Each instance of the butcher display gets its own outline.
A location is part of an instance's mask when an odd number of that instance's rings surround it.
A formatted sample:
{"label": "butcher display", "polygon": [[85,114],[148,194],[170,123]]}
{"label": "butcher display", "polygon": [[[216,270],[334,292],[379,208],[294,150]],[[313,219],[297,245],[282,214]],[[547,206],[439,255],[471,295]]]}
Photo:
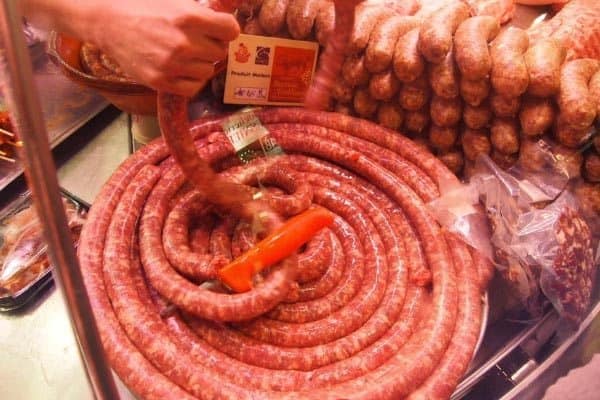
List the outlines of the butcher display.
{"label": "butcher display", "polygon": [[[508,26],[516,8],[513,0],[359,1],[298,0],[208,3],[215,9],[236,11],[246,33],[318,40],[325,48],[303,108],[269,108],[188,121],[188,99],[165,93],[158,93],[158,115],[163,137],[136,152],[117,169],[95,200],[80,238],[79,259],[109,364],[135,395],[145,399],[449,399],[472,360],[481,332],[485,292],[495,270],[487,258],[444,227],[432,216],[427,205],[461,183],[456,175],[467,174],[481,154],[487,154],[502,168],[509,168],[521,158],[524,166],[531,164],[534,140],[551,135],[559,144],[554,153],[569,159],[570,176],[586,179],[575,192],[588,207],[598,207],[600,159],[594,125],[600,109],[600,61],[596,60],[594,30],[580,29],[599,19],[600,5],[588,0],[573,0],[549,20],[528,30]],[[290,226],[295,217],[316,212],[328,221],[309,242],[268,266],[262,264],[236,288],[224,272],[251,249],[260,253],[266,236]],[[278,155],[240,160],[225,128],[236,116],[245,115],[282,149]],[[110,77],[120,70],[91,46],[81,56]],[[556,270],[566,274],[570,253],[565,251]]]}

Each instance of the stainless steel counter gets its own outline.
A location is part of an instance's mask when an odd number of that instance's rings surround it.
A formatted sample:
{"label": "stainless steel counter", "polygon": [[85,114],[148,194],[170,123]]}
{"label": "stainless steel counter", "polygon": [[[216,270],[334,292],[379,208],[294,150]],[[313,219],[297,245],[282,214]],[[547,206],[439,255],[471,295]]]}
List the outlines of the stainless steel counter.
{"label": "stainless steel counter", "polygon": [[62,187],[88,203],[91,204],[102,186],[122,161],[127,158],[129,154],[128,119],[126,114],[121,114],[110,123],[101,133],[93,138],[58,169],[59,182]]}

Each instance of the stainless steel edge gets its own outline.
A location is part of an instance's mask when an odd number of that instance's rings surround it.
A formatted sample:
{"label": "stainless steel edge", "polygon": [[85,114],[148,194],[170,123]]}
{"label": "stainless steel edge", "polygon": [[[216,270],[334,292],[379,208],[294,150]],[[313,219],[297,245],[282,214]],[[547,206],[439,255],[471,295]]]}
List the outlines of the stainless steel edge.
{"label": "stainless steel edge", "polygon": [[51,152],[39,98],[33,83],[32,64],[22,31],[22,19],[18,12],[16,2],[9,0],[3,0],[0,9],[0,31],[3,43],[5,68],[9,84],[4,88],[8,103],[16,123],[17,131],[24,143],[22,154],[27,179],[33,195],[33,200],[42,224],[45,238],[49,246],[49,254],[55,268],[57,280],[67,304],[71,323],[75,331],[80,351],[93,392],[98,399],[119,399],[119,395],[110,369],[106,361],[89,300],[86,294],[84,284],[62,204],[55,167]]}
{"label": "stainless steel edge", "polygon": [[576,341],[581,337],[583,333],[600,313],[600,303],[597,303],[580,325],[576,333],[571,335],[545,360],[517,385],[503,396],[500,400],[506,400],[519,399],[523,398],[524,392],[529,389],[531,385],[534,385],[537,381],[551,366],[555,365]]}
{"label": "stainless steel edge", "polygon": [[527,338],[532,334],[547,320],[555,315],[554,310],[548,313],[541,319],[526,329],[525,329],[502,347],[498,352],[488,359],[485,363],[475,370],[471,372],[471,374],[460,383],[450,399],[454,400],[459,399],[468,393],[470,389],[480,381],[484,377],[485,373],[492,369],[495,365],[503,359],[522,343]]}

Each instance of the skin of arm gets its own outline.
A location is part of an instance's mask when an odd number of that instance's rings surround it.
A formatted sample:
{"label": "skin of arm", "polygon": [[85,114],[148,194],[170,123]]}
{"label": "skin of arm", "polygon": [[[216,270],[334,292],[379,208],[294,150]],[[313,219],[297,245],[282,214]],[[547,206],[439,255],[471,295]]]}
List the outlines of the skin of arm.
{"label": "skin of arm", "polygon": [[157,90],[191,96],[204,86],[214,73],[214,63],[226,57],[228,42],[235,39],[241,31],[234,15],[214,11],[191,0],[171,0],[167,1],[145,0],[121,0],[110,2],[95,0],[19,0],[20,10],[33,25],[58,31],[98,45],[120,65],[123,70],[136,80]]}
{"label": "skin of arm", "polygon": [[529,5],[544,5],[559,4],[567,2],[571,0],[516,0],[517,5],[518,4]]}

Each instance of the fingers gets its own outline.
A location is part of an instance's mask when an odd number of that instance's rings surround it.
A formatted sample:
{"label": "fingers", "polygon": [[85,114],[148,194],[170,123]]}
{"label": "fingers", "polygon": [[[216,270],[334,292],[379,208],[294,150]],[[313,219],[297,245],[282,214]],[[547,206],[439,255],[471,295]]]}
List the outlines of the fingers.
{"label": "fingers", "polygon": [[204,26],[206,34],[218,40],[228,42],[236,39],[239,35],[241,30],[237,20],[233,15],[226,13],[213,12],[211,9],[210,11],[202,14],[202,20],[203,18],[202,26]]}
{"label": "fingers", "polygon": [[167,82],[168,86],[168,90],[164,90],[167,92],[184,96],[188,97],[192,97],[205,87],[208,81],[201,81],[193,79],[183,78],[177,78]]}
{"label": "fingers", "polygon": [[238,37],[240,30],[239,26],[235,18],[229,14],[216,12],[202,7],[201,13],[190,15],[178,24],[181,31],[185,36],[187,43],[181,46],[182,52],[181,57],[186,57],[203,61],[215,62],[225,59],[227,55],[228,43]]}
{"label": "fingers", "polygon": [[206,36],[222,42],[228,42],[237,38],[240,33],[240,28],[238,23],[234,16],[228,13],[216,12],[208,8],[198,6],[198,12],[186,16],[179,21],[179,26],[183,29],[187,31],[193,36]]}
{"label": "fingers", "polygon": [[157,70],[149,73],[154,75],[154,82],[153,86],[156,90],[191,97],[200,91],[214,75],[214,64],[207,62],[193,62],[176,64],[167,72],[162,70]]}
{"label": "fingers", "polygon": [[209,62],[215,62],[223,60],[227,57],[228,47],[227,43],[214,40],[205,36],[189,37],[189,46],[184,47],[184,53],[180,55],[182,58],[186,58],[192,61],[195,60]]}
{"label": "fingers", "polygon": [[194,62],[187,62],[174,64],[170,71],[168,71],[170,76],[177,77],[183,77],[189,79],[203,81],[209,80],[214,76],[215,72],[215,67],[214,63],[210,62],[200,61]]}

